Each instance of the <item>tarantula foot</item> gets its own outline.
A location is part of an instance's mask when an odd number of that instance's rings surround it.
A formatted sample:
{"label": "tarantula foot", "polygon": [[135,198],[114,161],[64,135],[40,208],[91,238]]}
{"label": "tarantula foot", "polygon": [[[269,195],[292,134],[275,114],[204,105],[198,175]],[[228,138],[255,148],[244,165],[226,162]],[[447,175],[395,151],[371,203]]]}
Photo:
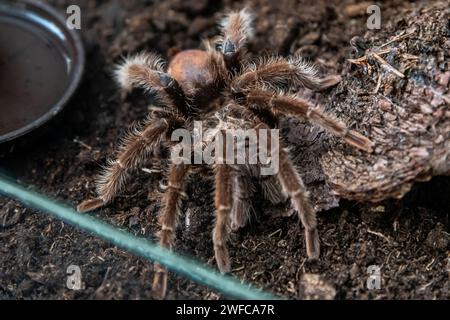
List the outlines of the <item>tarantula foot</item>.
{"label": "tarantula foot", "polygon": [[222,246],[215,246],[215,257],[218,268],[221,273],[229,273],[231,269],[231,266],[229,257],[228,250]]}
{"label": "tarantula foot", "polygon": [[323,90],[324,90],[331,87],[337,85],[340,81],[341,83],[342,77],[339,75],[331,75],[327,76],[320,81],[320,89]]}
{"label": "tarantula foot", "polygon": [[105,205],[105,201],[102,198],[98,197],[99,198],[89,199],[84,201],[80,203],[77,207],[77,211],[80,212],[86,212],[94,210],[104,205]]}
{"label": "tarantula foot", "polygon": [[245,215],[240,215],[235,212],[233,212],[230,226],[232,231],[236,231],[242,228],[246,225],[247,221],[247,216]]}
{"label": "tarantula foot", "polygon": [[372,153],[373,149],[373,142],[366,137],[355,131],[352,130],[348,131],[344,138],[347,143],[369,153]]}
{"label": "tarantula foot", "polygon": [[167,283],[167,271],[159,265],[157,263],[155,266],[155,273],[152,286],[152,295],[154,299],[156,299],[160,300],[164,299],[166,295]]}
{"label": "tarantula foot", "polygon": [[320,248],[318,232],[316,228],[315,228],[311,230],[306,229],[305,232],[306,243],[307,255],[309,260],[316,260],[319,258],[320,252]]}
{"label": "tarantula foot", "polygon": [[237,221],[232,221],[231,226],[230,224],[231,229],[233,232],[237,231],[245,225],[245,223]]}

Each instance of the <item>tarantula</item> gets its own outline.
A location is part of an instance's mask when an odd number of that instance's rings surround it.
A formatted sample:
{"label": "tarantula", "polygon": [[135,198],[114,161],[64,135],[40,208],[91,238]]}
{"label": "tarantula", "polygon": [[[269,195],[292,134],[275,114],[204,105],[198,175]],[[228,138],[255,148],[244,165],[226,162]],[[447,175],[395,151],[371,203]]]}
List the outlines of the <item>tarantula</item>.
{"label": "tarantula", "polygon": [[[180,127],[192,130],[193,121],[203,121],[221,131],[230,128],[277,128],[279,117],[285,115],[306,119],[324,128],[353,146],[369,152],[373,149],[371,141],[359,133],[348,129],[346,125],[306,100],[288,92],[300,85],[316,90],[322,90],[339,82],[340,76],[318,77],[316,69],[298,56],[286,58],[278,56],[258,59],[255,63],[249,61],[245,47],[252,35],[251,16],[247,9],[228,14],[220,23],[221,35],[215,43],[205,41],[205,50],[187,50],[176,53],[165,72],[163,61],[156,54],[144,53],[128,58],[116,68],[115,75],[120,86],[127,91],[139,87],[152,92],[159,98],[164,106],[163,111],[145,121],[142,127],[132,131],[120,148],[116,160],[110,161],[97,182],[98,197],[84,201],[77,207],[80,212],[90,211],[110,203],[124,185],[131,170],[136,168],[151,157],[156,148],[162,144],[169,148],[174,145],[170,140],[172,132]],[[213,238],[215,257],[219,271],[230,272],[230,262],[226,241],[231,229],[237,229],[245,224],[251,204],[249,197],[253,189],[249,180],[253,176],[258,175],[260,165],[233,165],[215,163],[214,167],[216,217]],[[315,211],[308,198],[308,193],[299,175],[290,160],[287,149],[279,147],[279,170],[275,176],[261,178],[261,184],[266,197],[275,202],[290,197],[293,206],[296,210],[305,229],[305,239],[308,258],[317,260],[320,251]],[[178,213],[186,179],[198,165],[170,163],[168,175],[168,184],[162,199],[164,206],[159,218],[161,229],[159,236],[161,246],[171,249],[174,240]],[[152,291],[156,298],[164,298],[167,286],[167,272],[161,265],[156,265]]]}

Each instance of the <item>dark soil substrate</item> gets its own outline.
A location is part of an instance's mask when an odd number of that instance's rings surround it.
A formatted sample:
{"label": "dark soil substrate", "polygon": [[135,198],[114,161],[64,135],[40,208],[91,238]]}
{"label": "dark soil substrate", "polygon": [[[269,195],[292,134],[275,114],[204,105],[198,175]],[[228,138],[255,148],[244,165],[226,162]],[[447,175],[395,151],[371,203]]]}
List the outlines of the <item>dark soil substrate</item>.
{"label": "dark soil substrate", "polygon": [[[449,178],[435,178],[431,182],[419,184],[402,200],[370,205],[342,201],[340,207],[319,214],[322,249],[321,259],[314,263],[306,261],[303,234],[296,217],[281,217],[286,208],[273,208],[260,199],[255,199],[258,216],[248,227],[233,235],[230,241],[233,276],[289,298],[324,297],[342,299],[450,299],[449,287],[450,261],[449,241],[450,183]],[[150,101],[139,93],[122,100],[111,78],[112,63],[126,53],[150,48],[168,58],[177,50],[198,47],[202,38],[216,35],[216,23],[225,9],[244,6],[230,1],[172,0],[154,4],[150,1],[100,1],[78,0],[82,12],[83,34],[87,51],[87,66],[83,85],[63,116],[54,123],[50,132],[24,149],[12,148],[2,153],[0,160],[3,171],[37,190],[74,206],[94,191],[93,177],[113,152],[119,138],[130,124],[144,117]],[[11,200],[0,197],[0,299],[18,298],[35,299],[146,299],[151,297],[152,263],[142,260],[54,219],[26,208]],[[322,71],[339,74],[349,53],[349,40],[355,35],[363,35],[366,30],[365,7],[356,11],[352,1],[327,1],[251,0],[247,3],[256,13],[256,38],[250,48],[251,52],[278,52],[284,55],[299,51],[318,64]],[[155,199],[162,174],[150,175],[142,170],[114,203],[98,212],[98,216],[134,233],[154,240],[157,229],[156,219],[160,206]],[[208,181],[195,181],[188,188],[189,199],[185,202],[176,241],[176,250],[214,266],[211,236],[214,216],[210,197],[212,186]],[[172,274],[169,283],[168,299],[217,299],[220,294]],[[77,291],[66,289],[66,269],[71,263],[81,267],[85,289]],[[400,13],[412,3],[397,0],[382,2],[383,20]],[[381,266],[381,290],[366,289],[367,269],[371,265]],[[53,0],[49,2],[62,9],[74,1]],[[322,281],[314,284],[309,274],[318,274]],[[189,228],[184,228],[186,211],[191,219]]]}

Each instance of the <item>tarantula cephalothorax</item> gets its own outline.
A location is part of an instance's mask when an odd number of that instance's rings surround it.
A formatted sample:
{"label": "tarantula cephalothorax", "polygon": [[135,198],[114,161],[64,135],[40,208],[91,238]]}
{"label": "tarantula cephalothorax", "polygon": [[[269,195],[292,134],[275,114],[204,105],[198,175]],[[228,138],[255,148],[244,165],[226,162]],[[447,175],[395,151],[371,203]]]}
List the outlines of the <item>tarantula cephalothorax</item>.
{"label": "tarantula cephalothorax", "polygon": [[[109,203],[122,188],[131,170],[139,166],[150,157],[157,146],[164,145],[169,148],[174,145],[170,141],[171,133],[178,128],[192,129],[194,121],[204,121],[209,126],[216,126],[219,131],[230,127],[261,128],[275,128],[281,115],[303,118],[319,125],[357,148],[370,152],[373,144],[362,135],[347,128],[345,124],[303,99],[288,92],[301,85],[318,91],[336,84],[340,80],[339,76],[318,77],[315,68],[298,57],[271,57],[248,62],[245,46],[252,33],[250,15],[246,9],[228,14],[221,23],[221,35],[215,46],[205,41],[205,50],[186,50],[176,54],[165,72],[162,60],[153,54],[144,53],[127,59],[117,67],[115,75],[121,87],[127,91],[135,87],[140,87],[155,93],[165,107],[157,115],[147,120],[140,129],[135,130],[126,138],[119,151],[116,160],[110,162],[97,183],[98,198],[83,201],[78,207],[79,212],[89,211]],[[259,174],[258,166],[244,165],[214,164],[216,218],[213,233],[213,240],[216,262],[221,272],[230,272],[230,262],[226,242],[230,229],[236,229],[244,225],[251,205],[249,198],[252,188],[250,177]],[[261,186],[268,199],[274,202],[290,197],[293,206],[296,210],[305,229],[305,239],[308,258],[315,259],[319,257],[319,240],[316,224],[316,213],[308,198],[308,192],[290,160],[286,149],[279,148],[279,170],[275,176],[261,178]],[[163,195],[163,210],[159,218],[161,229],[159,236],[161,246],[171,249],[174,238],[180,201],[187,176],[195,169],[196,165],[170,163],[167,188]],[[156,264],[153,285],[154,297],[161,298],[165,297],[167,282],[167,270]]]}

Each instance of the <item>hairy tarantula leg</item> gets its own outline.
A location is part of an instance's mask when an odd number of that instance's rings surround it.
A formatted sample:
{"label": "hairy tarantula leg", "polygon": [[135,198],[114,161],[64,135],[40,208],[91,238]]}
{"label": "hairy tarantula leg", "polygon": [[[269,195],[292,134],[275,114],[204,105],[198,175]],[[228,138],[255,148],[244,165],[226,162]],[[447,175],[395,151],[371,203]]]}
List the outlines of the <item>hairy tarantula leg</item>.
{"label": "hairy tarantula leg", "polygon": [[239,91],[254,85],[259,82],[270,87],[279,88],[287,85],[302,86],[318,91],[328,88],[335,85],[341,81],[340,75],[331,75],[324,77],[319,77],[318,72],[314,65],[306,61],[299,56],[295,56],[290,58],[278,57],[271,57],[260,59],[256,64],[250,64],[244,72],[233,80],[231,86],[234,91]]}
{"label": "hairy tarantula leg", "polygon": [[[177,217],[179,213],[181,200],[183,193],[184,183],[188,173],[189,167],[183,164],[178,165],[172,165],[169,172],[168,185],[163,197],[164,208],[162,213],[159,218],[159,223],[161,227],[161,230],[159,234],[160,242],[159,242],[161,246],[168,249],[172,249],[177,223]],[[154,275],[152,289],[154,298],[158,299],[162,299],[166,296],[167,282],[167,269],[156,263],[154,267],[155,274]]]}
{"label": "hairy tarantula leg", "polygon": [[[233,176],[233,191],[234,196],[233,205],[231,213],[231,229],[235,231],[245,226],[249,219],[251,213],[254,209],[252,205],[251,198],[255,191],[255,186],[249,177],[242,174],[237,174]],[[279,204],[284,202],[287,200],[287,196],[281,188],[281,187],[277,178],[273,176],[260,176],[259,178],[263,194],[265,198],[274,204]]]}
{"label": "hairy tarantula leg", "polygon": [[333,134],[344,139],[349,144],[365,151],[372,152],[373,143],[367,138],[358,132],[348,129],[344,122],[341,121],[317,107],[315,107],[308,101],[293,95],[283,95],[275,94],[269,91],[261,90],[251,90],[247,96],[247,101],[251,104],[255,104],[259,106],[265,105],[271,108],[276,113],[287,114],[303,118],[319,125]]}
{"label": "hairy tarantula leg", "polygon": [[233,204],[232,185],[232,170],[230,166],[223,164],[218,164],[215,169],[216,170],[215,177],[215,197],[216,221],[213,233],[213,239],[216,262],[218,267],[221,272],[226,273],[230,271],[230,259],[226,243],[229,233],[230,215]]}
{"label": "hairy tarantula leg", "polygon": [[249,218],[251,211],[253,210],[251,201],[251,197],[255,190],[254,186],[250,178],[241,172],[235,172],[233,179],[233,195],[234,199],[231,214],[231,229],[235,231],[240,228],[245,226]]}
{"label": "hairy tarantula leg", "polygon": [[278,177],[283,188],[290,197],[293,205],[296,210],[305,229],[305,237],[307,253],[309,259],[318,259],[320,252],[319,238],[317,228],[316,213],[309,200],[309,195],[302,180],[289,159],[288,154],[285,150],[281,149],[279,151],[279,170]]}
{"label": "hairy tarantula leg", "polygon": [[284,202],[288,199],[286,194],[279,184],[279,182],[274,176],[268,175],[266,176],[262,176],[260,177],[262,190],[265,198],[271,202],[273,204],[279,204]]}
{"label": "hairy tarantula leg", "polygon": [[238,12],[233,12],[229,14],[221,21],[220,26],[221,32],[220,49],[224,57],[227,66],[229,70],[240,68],[240,60],[247,42],[253,35],[253,29],[251,25],[252,21],[252,16],[245,8]]}
{"label": "hairy tarantula leg", "polygon": [[115,76],[116,80],[125,91],[129,91],[134,87],[139,87],[155,94],[167,106],[172,106],[184,116],[189,116],[189,107],[186,102],[186,98],[182,89],[177,81],[164,71],[164,62],[159,56],[149,53],[141,53],[134,56],[127,58],[115,68]]}
{"label": "hairy tarantula leg", "polygon": [[129,135],[122,144],[120,151],[116,160],[111,162],[97,181],[97,187],[98,197],[84,201],[77,206],[78,212],[84,212],[93,210],[109,203],[121,189],[125,183],[129,175],[127,170],[133,169],[146,159],[158,144],[161,138],[171,127],[175,126],[177,119],[165,119],[163,118],[150,123],[142,130],[136,130]]}

